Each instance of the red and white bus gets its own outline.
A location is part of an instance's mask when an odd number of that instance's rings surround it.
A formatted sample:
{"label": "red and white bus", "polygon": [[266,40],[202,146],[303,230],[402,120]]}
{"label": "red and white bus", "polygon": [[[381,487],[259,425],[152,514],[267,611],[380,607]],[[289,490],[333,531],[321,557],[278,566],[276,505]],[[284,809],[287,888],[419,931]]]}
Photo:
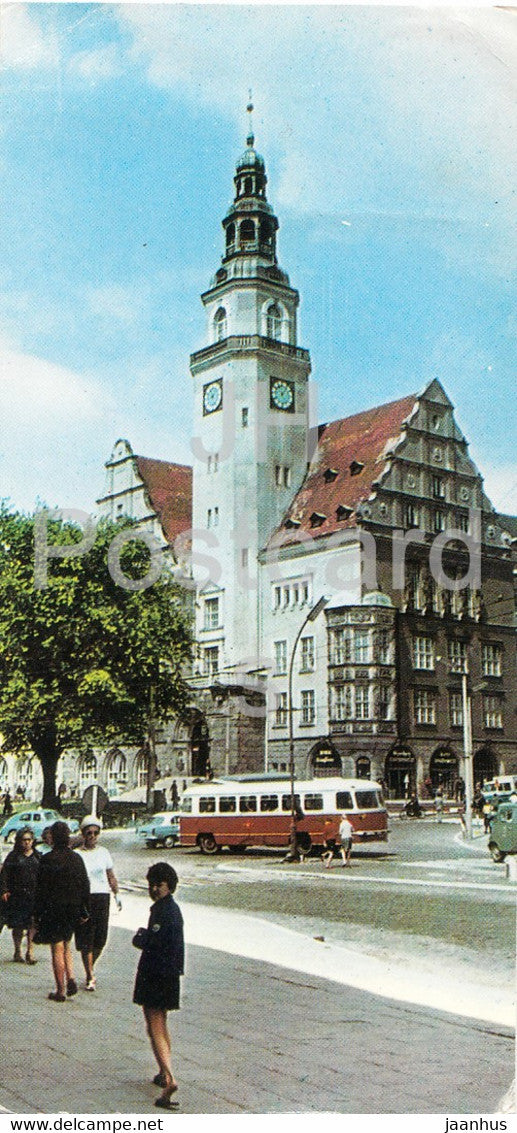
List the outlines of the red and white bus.
{"label": "red and white bus", "polygon": [[[226,846],[235,853],[249,846],[285,847],[289,845],[291,822],[291,793],[289,776],[264,775],[227,777],[191,784],[182,796],[180,819],[180,844],[185,847],[198,845],[204,854],[214,854]],[[378,783],[362,779],[348,779],[335,777],[295,782],[296,824],[298,844],[304,853],[337,838],[341,816],[345,812],[353,827],[353,842],[386,841],[388,836],[388,815],[384,806],[381,787]]]}

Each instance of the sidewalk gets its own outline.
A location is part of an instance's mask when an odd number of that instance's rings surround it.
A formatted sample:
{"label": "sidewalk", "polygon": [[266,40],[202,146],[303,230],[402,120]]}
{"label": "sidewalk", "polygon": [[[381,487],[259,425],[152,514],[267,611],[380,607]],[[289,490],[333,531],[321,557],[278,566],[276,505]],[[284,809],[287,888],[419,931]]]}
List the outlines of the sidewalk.
{"label": "sidewalk", "polygon": [[[512,1078],[513,1041],[510,1028],[389,1000],[386,979],[393,965],[385,963],[373,995],[351,985],[353,952],[339,945],[328,945],[259,919],[182,902],[188,938],[188,967],[180,1013],[170,1015],[181,1113],[239,1113],[298,1112],[380,1113],[495,1112]],[[138,955],[131,946],[131,929],[146,922],[150,902],[144,895],[124,894],[123,916],[113,919],[109,944],[100,964],[98,990],[94,995],[82,991],[66,1004],[53,1004],[45,998],[52,985],[48,948],[38,948],[39,963],[33,968],[12,964],[10,935],[4,930],[0,938],[0,977],[8,1009],[3,1013],[1,1106],[13,1113],[143,1113],[157,1117],[153,1103],[158,1091],[150,1084],[155,1071],[140,1009],[131,1004],[132,990]]]}

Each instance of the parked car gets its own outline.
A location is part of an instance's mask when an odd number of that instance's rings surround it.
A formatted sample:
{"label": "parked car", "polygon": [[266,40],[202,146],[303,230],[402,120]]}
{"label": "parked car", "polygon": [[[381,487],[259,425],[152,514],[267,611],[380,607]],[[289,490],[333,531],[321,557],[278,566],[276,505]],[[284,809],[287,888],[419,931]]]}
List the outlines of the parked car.
{"label": "parked car", "polygon": [[180,833],[179,814],[174,812],[159,812],[144,822],[138,825],[136,830],[137,838],[145,843],[148,847],[163,846],[167,848],[173,847],[179,840]]}
{"label": "parked car", "polygon": [[502,862],[507,854],[517,854],[517,802],[504,802],[498,806],[497,810],[490,822],[490,829],[488,843],[489,852],[495,862]]}
{"label": "parked car", "polygon": [[36,839],[40,838],[44,829],[57,821],[66,821],[71,832],[76,833],[79,829],[79,823],[74,819],[65,819],[55,810],[40,807],[15,813],[8,819],[0,830],[0,837],[6,842],[13,842],[18,829],[28,825],[33,831]]}

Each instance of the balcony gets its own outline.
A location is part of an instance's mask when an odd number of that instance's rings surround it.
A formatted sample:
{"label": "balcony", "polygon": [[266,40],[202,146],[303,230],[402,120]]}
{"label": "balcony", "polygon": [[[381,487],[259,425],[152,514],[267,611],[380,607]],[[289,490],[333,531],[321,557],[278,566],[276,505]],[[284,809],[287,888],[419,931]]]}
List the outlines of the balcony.
{"label": "balcony", "polygon": [[241,352],[255,352],[259,350],[270,350],[276,354],[280,353],[287,357],[292,357],[310,364],[310,358],[309,351],[282,341],[259,335],[232,335],[220,341],[215,342],[191,355],[190,360],[192,369],[200,367],[206,362],[226,353]]}

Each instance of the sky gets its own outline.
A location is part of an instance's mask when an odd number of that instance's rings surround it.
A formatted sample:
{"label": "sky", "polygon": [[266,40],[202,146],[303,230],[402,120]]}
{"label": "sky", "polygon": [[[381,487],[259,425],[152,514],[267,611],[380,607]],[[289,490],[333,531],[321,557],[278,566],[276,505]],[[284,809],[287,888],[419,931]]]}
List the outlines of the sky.
{"label": "sky", "polygon": [[266,159],[269,198],[279,219],[278,260],[301,295],[299,344],[310,349],[320,422],[331,420],[420,390],[435,376],[443,383],[495,507],[517,513],[517,472],[515,458],[515,167],[515,109],[516,11],[504,8],[274,5],[0,3],[0,497],[27,511],[39,504],[91,510],[104,485],[103,467],[117,438],[126,437],[141,455],[189,463],[192,392],[188,355],[206,343],[201,295],[219,265],[224,246],[221,222],[232,197],[235,162],[245,147],[248,89],[253,91],[256,146]]}

